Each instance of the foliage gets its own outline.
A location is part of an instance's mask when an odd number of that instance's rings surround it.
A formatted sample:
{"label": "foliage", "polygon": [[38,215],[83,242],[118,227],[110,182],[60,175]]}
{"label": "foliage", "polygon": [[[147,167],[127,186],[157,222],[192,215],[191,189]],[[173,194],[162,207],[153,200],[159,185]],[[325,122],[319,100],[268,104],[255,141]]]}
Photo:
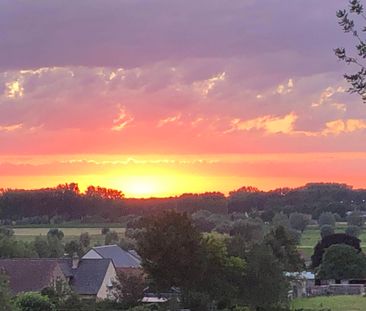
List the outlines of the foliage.
{"label": "foliage", "polygon": [[64,249],[65,249],[65,253],[69,256],[67,257],[73,257],[73,256],[75,253],[79,255],[79,256],[82,255],[83,252],[80,243],[77,241],[73,240],[66,243]]}
{"label": "foliage", "polygon": [[201,271],[202,254],[200,242],[200,234],[194,227],[191,221],[186,214],[181,214],[174,212],[166,212],[160,215],[147,220],[145,230],[138,241],[138,252],[142,258],[142,264],[145,270],[154,280],[159,287],[165,289],[174,286],[188,288],[194,284]]}
{"label": "foliage", "polygon": [[351,225],[347,227],[345,233],[347,234],[355,237],[358,238],[361,233],[361,228],[359,226]]}
{"label": "foliage", "polygon": [[263,240],[264,234],[264,225],[261,219],[255,218],[257,219],[249,219],[241,220],[241,219],[236,221],[232,224],[232,228],[230,231],[230,235],[233,236],[238,236],[242,237],[243,241],[245,241],[246,245],[252,245],[259,242]]}
{"label": "foliage", "polygon": [[322,262],[323,255],[326,249],[332,245],[335,244],[345,244],[351,246],[357,250],[357,251],[361,251],[360,244],[361,241],[357,238],[352,236],[350,236],[344,233],[337,233],[332,235],[326,236],[320,241],[317,244],[314,248],[314,252],[311,258],[312,262],[312,267],[315,268],[319,266]]}
{"label": "foliage", "polygon": [[7,227],[0,226],[0,237],[1,235],[4,236],[10,237],[14,235],[14,231],[11,228]]}
{"label": "foliage", "polygon": [[60,230],[56,228],[53,228],[49,230],[47,234],[47,238],[56,238],[60,240],[62,240],[64,237],[64,233]]}
{"label": "foliage", "polygon": [[287,228],[288,228],[290,224],[289,223],[289,219],[287,215],[282,212],[280,213],[276,213],[273,218],[272,221],[272,227],[276,228],[281,226]]}
{"label": "foliage", "polygon": [[271,230],[271,232],[267,234],[264,240],[266,245],[270,247],[272,253],[278,261],[284,271],[290,272],[301,271],[304,267],[304,262],[299,253],[297,249],[297,246],[295,241],[284,227],[280,226],[280,227]]}
{"label": "foliage", "polygon": [[326,249],[323,258],[322,262],[320,266],[317,274],[319,278],[327,280],[332,279],[338,280],[359,279],[364,279],[366,276],[366,259],[365,255],[361,252],[357,251],[354,247],[348,245],[342,244],[335,244]]}
{"label": "foliage", "polygon": [[118,244],[119,240],[119,237],[117,232],[115,231],[112,231],[108,232],[105,236],[105,245],[107,245]]}
{"label": "foliage", "polygon": [[[185,211],[189,213],[195,213],[200,210],[206,210],[223,216],[220,222],[217,216],[209,217],[219,232],[228,232],[228,220],[233,221],[238,219],[229,219],[235,212],[246,217],[256,214],[260,216],[263,220],[267,221],[273,218],[273,212],[287,214],[295,213],[310,214],[316,220],[324,212],[338,213],[343,219],[350,206],[355,210],[365,210],[363,200],[366,195],[366,190],[354,190],[345,184],[321,183],[316,184],[308,184],[302,187],[291,189],[278,189],[271,191],[263,192],[251,187],[244,187],[226,197],[221,193],[187,194],[178,197],[147,199],[108,198],[109,195],[95,193],[96,186],[93,192],[88,195],[81,193],[76,184],[66,184],[55,187],[35,190],[4,190],[0,192],[0,216],[2,225],[23,224],[42,224],[59,223],[63,221],[76,221],[86,223],[104,223],[113,222],[127,215],[132,216],[128,221],[128,228],[142,228],[139,219],[141,215],[156,215],[164,211],[170,210],[173,205],[179,212]],[[273,225],[278,225],[274,217]],[[230,215],[226,215],[229,209]]]}
{"label": "foliage", "polygon": [[5,273],[0,268],[0,310],[3,311],[10,311],[14,308],[12,308],[10,291],[8,281],[8,279]]}
{"label": "foliage", "polygon": [[83,249],[85,250],[90,247],[91,239],[91,238],[88,232],[84,232],[80,234],[79,241],[82,248]]}
{"label": "foliage", "polygon": [[143,274],[138,272],[132,273],[127,273],[122,271],[118,271],[117,276],[117,280],[113,282],[113,290],[112,294],[117,301],[122,303],[126,307],[132,307],[137,305],[144,295],[144,290],[146,286],[146,282],[145,282]]}
{"label": "foliage", "polygon": [[344,47],[335,49],[335,55],[342,61],[349,65],[352,64],[357,68],[356,72],[352,74],[345,74],[344,76],[346,80],[351,86],[348,91],[351,93],[355,93],[359,94],[364,102],[366,102],[366,83],[365,79],[366,75],[366,68],[363,60],[366,58],[366,41],[361,37],[366,31],[365,27],[358,29],[357,26],[358,21],[365,22],[364,8],[360,0],[349,0],[349,8],[337,11],[337,17],[339,21],[339,24],[344,32],[353,36],[355,42],[355,50],[349,54]]}
{"label": "foliage", "polygon": [[239,285],[242,281],[246,261],[238,257],[230,256],[226,246],[227,236],[216,233],[205,235],[200,234],[187,215],[174,212],[170,212],[148,219],[146,226],[138,242],[138,249],[143,261],[142,262],[145,270],[160,289],[168,289],[174,286],[182,289],[185,296],[184,300],[191,309],[193,305],[204,303],[207,307],[207,301],[225,302],[230,304],[230,300],[239,295]]}
{"label": "foliage", "polygon": [[320,234],[322,239],[323,238],[327,236],[332,235],[335,233],[334,227],[332,225],[328,224],[323,224],[320,229]]}
{"label": "foliage", "polygon": [[362,227],[364,223],[364,221],[363,217],[361,213],[357,211],[353,212],[351,214],[347,216],[347,221],[349,226],[357,226]]}
{"label": "foliage", "polygon": [[302,232],[305,230],[309,222],[309,217],[308,219],[307,215],[301,213],[295,212],[296,213],[291,213],[289,217],[289,224],[292,229],[298,230]]}
{"label": "foliage", "polygon": [[50,302],[49,298],[38,293],[28,292],[26,293],[22,293],[17,296],[15,300],[15,304],[19,311],[55,311],[56,309],[54,305]]}
{"label": "foliage", "polygon": [[325,226],[323,225],[328,225],[332,227],[335,227],[336,223],[336,220],[334,214],[330,212],[323,212],[319,217],[318,222],[320,227]]}
{"label": "foliage", "polygon": [[106,235],[109,231],[110,233],[110,228],[106,227],[105,227],[101,229],[101,234],[104,235]]}
{"label": "foliage", "polygon": [[1,235],[0,233],[0,258],[22,258],[37,257],[37,255],[30,244],[22,241],[17,241],[13,236],[5,235]]}
{"label": "foliage", "polygon": [[283,272],[281,264],[280,264],[269,246],[265,244],[261,244],[259,245],[255,245],[248,255],[246,274],[244,278],[242,290],[242,296],[245,297],[245,300],[252,310],[271,310],[272,306],[280,302],[285,302],[287,298],[288,285]]}

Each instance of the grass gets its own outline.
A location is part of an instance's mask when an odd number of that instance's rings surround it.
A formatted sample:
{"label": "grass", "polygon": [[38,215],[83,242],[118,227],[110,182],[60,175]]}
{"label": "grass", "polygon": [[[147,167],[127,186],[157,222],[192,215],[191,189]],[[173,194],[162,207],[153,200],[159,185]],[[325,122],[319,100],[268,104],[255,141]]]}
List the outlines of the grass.
{"label": "grass", "polygon": [[[105,236],[101,234],[102,227],[84,227],[64,228],[58,227],[63,231],[64,235],[64,241],[67,242],[73,240],[78,240],[81,233],[88,232],[91,238],[91,243],[93,246],[96,245],[104,244]],[[50,227],[46,228],[41,228],[33,227],[31,228],[13,228],[15,237],[16,239],[28,242],[34,241],[37,236],[46,236],[48,231],[49,231]],[[125,228],[118,227],[109,229],[118,232],[119,236],[123,237],[125,232]]]}
{"label": "grass", "polygon": [[[314,247],[320,239],[320,230],[318,226],[314,225],[315,226],[310,226],[306,229],[302,235],[301,241],[299,246],[299,250],[308,258],[313,254],[313,251]],[[359,238],[361,241],[361,247],[366,249],[366,230],[363,230]],[[343,224],[337,224],[335,232],[339,233],[344,232],[347,226],[346,225],[342,223]]]}
{"label": "grass", "polygon": [[327,309],[331,309],[331,311],[366,311],[366,298],[361,296],[333,296],[329,297],[321,297],[307,298],[295,299],[292,303],[292,310],[301,309],[305,309],[303,310],[310,309],[316,310]]}

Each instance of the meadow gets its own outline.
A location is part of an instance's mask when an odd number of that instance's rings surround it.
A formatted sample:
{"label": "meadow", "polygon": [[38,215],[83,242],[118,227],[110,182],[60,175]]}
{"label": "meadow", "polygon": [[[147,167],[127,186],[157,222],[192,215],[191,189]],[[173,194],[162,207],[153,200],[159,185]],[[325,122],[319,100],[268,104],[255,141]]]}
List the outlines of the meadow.
{"label": "meadow", "polygon": [[330,297],[321,297],[307,298],[295,299],[292,303],[292,309],[295,310],[314,310],[314,311],[330,309],[332,311],[366,311],[366,298],[362,296],[334,296]]}
{"label": "meadow", "polygon": [[[60,225],[59,229],[64,233],[64,241],[78,240],[81,233],[88,232],[91,238],[91,243],[93,246],[96,245],[104,244],[105,236],[101,234],[102,227],[91,226],[89,227],[69,227],[63,228]],[[46,236],[48,231],[49,231],[50,227],[29,227],[27,228],[23,227],[21,228],[13,228],[15,237],[19,240],[30,242],[34,240],[38,236]],[[109,227],[111,231],[116,231],[120,237],[123,237],[125,232],[125,228],[117,227]]]}
{"label": "meadow", "polygon": [[[307,229],[303,232],[300,243],[299,248],[304,255],[308,258],[313,254],[313,251],[314,247],[321,238],[320,235],[320,230],[318,226],[316,225],[312,225],[307,227]],[[361,246],[362,248],[366,248],[366,230],[363,230],[359,238],[361,241]],[[334,230],[338,233],[345,232],[345,230],[347,226],[345,223],[337,223],[336,230]]]}

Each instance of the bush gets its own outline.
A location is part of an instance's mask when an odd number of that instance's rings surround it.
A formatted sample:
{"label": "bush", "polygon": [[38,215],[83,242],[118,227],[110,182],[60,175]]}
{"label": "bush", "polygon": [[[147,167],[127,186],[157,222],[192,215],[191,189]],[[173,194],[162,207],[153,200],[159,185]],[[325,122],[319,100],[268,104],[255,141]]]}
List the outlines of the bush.
{"label": "bush", "polygon": [[41,294],[32,292],[26,292],[28,293],[23,293],[17,296],[15,302],[15,304],[19,311],[56,311],[56,307],[52,304],[47,296],[42,296]]}
{"label": "bush", "polygon": [[322,227],[325,225],[328,225],[332,227],[335,227],[336,223],[336,219],[333,213],[329,212],[323,212],[320,216],[318,220],[319,226]]}
{"label": "bush", "polygon": [[351,236],[358,237],[361,233],[361,228],[359,226],[351,225],[347,227],[345,233]]}

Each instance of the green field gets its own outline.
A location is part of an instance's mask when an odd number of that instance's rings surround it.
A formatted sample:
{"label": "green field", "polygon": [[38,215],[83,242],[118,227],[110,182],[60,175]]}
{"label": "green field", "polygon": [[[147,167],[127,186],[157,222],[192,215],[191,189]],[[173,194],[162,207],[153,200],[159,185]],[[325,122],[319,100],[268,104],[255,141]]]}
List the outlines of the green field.
{"label": "green field", "polygon": [[320,310],[329,308],[332,311],[366,311],[366,298],[361,296],[334,296],[330,297],[319,297],[309,298],[295,299],[292,303],[292,310],[301,309],[307,310],[308,309],[316,310]]}
{"label": "green field", "polygon": [[[320,231],[318,226],[309,226],[304,232],[302,236],[299,248],[305,255],[306,257],[310,257],[313,253],[314,246],[315,246],[320,239]],[[366,230],[363,230],[363,231],[360,236],[361,243],[361,247],[366,249]],[[342,223],[343,224],[337,224],[336,231],[336,232],[341,233],[339,232],[344,232],[346,228],[346,225]]]}
{"label": "green field", "polygon": [[[81,233],[88,232],[91,237],[91,243],[93,246],[96,245],[104,244],[105,236],[101,234],[102,227],[75,227],[73,228],[60,228],[64,234],[64,239],[66,242],[72,240],[78,240]],[[15,236],[19,240],[25,241],[29,242],[34,241],[35,237],[40,236],[46,236],[50,228],[38,228],[33,227],[29,228],[13,228]],[[118,227],[109,229],[112,231],[116,231],[122,238],[125,232],[125,228]]]}

